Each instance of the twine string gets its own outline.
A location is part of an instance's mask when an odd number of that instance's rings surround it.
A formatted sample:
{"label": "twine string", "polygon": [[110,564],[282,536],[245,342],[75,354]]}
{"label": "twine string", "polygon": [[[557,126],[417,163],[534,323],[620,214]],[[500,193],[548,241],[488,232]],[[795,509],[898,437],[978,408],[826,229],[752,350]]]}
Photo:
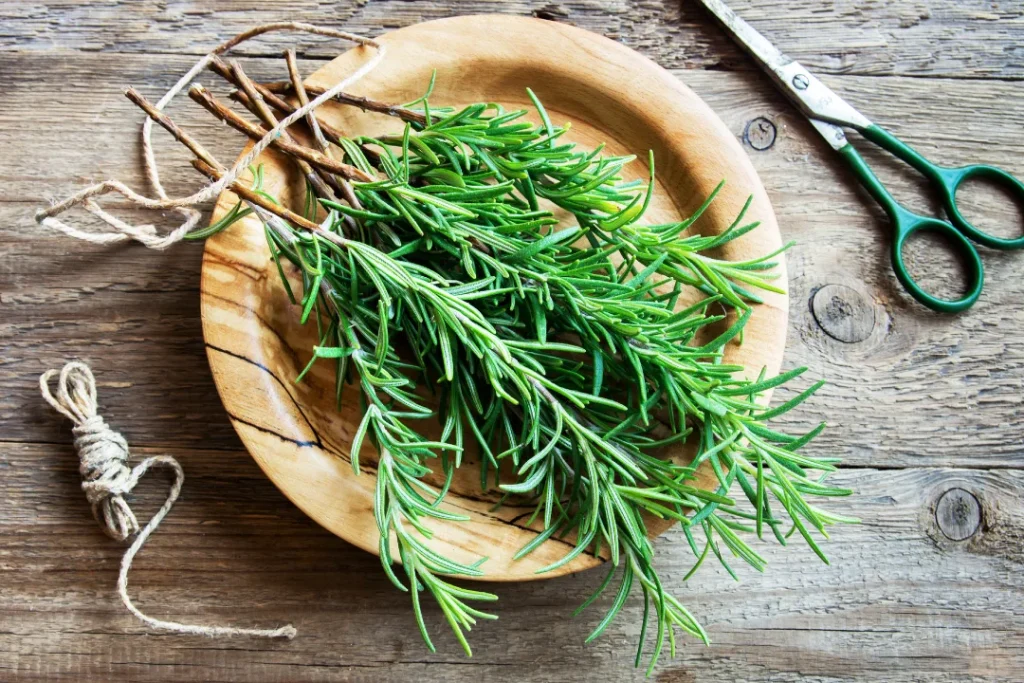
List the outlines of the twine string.
{"label": "twine string", "polygon": [[[245,628],[187,624],[157,619],[144,614],[134,604],[128,594],[128,574],[134,558],[171,509],[180,494],[185,474],[175,458],[165,455],[149,457],[133,467],[129,467],[129,447],[122,435],[110,428],[98,412],[95,378],[89,367],[82,362],[69,362],[59,371],[51,369],[40,376],[40,388],[43,398],[57,411],[73,422],[74,448],[79,456],[82,486],[94,516],[108,536],[122,542],[136,536],[122,558],[117,585],[118,594],[126,608],[149,627],[181,633],[210,636],[248,636],[292,639],[297,631],[290,624],[276,629]],[[162,467],[172,470],[173,478],[166,500],[157,512],[141,530],[137,518],[125,498],[135,487],[143,475],[152,467]],[[56,391],[51,391],[51,381],[57,376]]]}
{"label": "twine string", "polygon": [[[100,245],[132,240],[159,251],[179,242],[196,227],[202,215],[196,206],[214,198],[239,178],[246,168],[291,125],[362,78],[381,62],[386,49],[377,41],[344,31],[298,22],[275,22],[254,27],[227,40],[199,59],[160,99],[155,108],[162,110],[220,55],[257,36],[274,31],[295,31],[343,39],[374,50],[374,54],[349,76],[283,118],[217,180],[184,197],[170,197],[163,186],[152,142],[153,119],[146,117],[141,132],[145,175],[156,197],[145,196],[115,178],[94,184],[36,213],[36,222],[75,238]],[[129,447],[122,435],[110,428],[98,413],[95,379],[87,364],[70,361],[59,371],[50,369],[39,378],[42,396],[53,408],[73,422],[74,445],[79,457],[83,490],[97,520],[108,537],[124,542],[135,536],[121,560],[117,588],[120,599],[131,613],[150,627],[181,633],[214,636],[244,636],[293,639],[297,631],[290,625],[274,629],[243,628],[187,624],[156,619],[141,612],[128,596],[128,574],[134,558],[174,505],[184,483],[184,471],[171,455],[148,457],[133,467],[129,466]],[[125,498],[152,467],[168,468],[174,476],[165,502],[143,528]],[[183,216],[179,226],[163,235],[152,224],[131,224],[106,211],[96,199],[111,193],[120,195],[134,206],[161,211],[172,210]],[[109,230],[87,230],[57,218],[78,205],[107,225]],[[51,391],[51,381],[57,377],[56,388]]]}
{"label": "twine string", "polygon": [[[112,179],[87,187],[63,200],[37,212],[35,218],[40,224],[81,240],[98,244],[107,244],[132,239],[154,249],[163,250],[182,240],[199,222],[202,213],[194,207],[217,196],[235,181],[254,160],[277,139],[286,128],[349,87],[375,68],[385,56],[385,46],[374,40],[348,32],[301,22],[275,22],[254,27],[222,43],[205,55],[162,96],[155,108],[162,110],[209,65],[214,58],[257,36],[274,31],[296,31],[343,39],[375,50],[373,56],[347,77],[283,118],[218,180],[209,183],[193,194],[183,197],[169,197],[161,182],[159,168],[151,142],[153,122],[148,116],[142,125],[142,143],[146,176],[157,197],[149,197],[135,191],[120,181]],[[110,193],[120,194],[132,205],[153,210],[173,210],[182,215],[184,221],[176,228],[162,236],[152,224],[134,225],[117,218],[101,208],[94,199]],[[106,231],[83,230],[56,217],[80,205],[111,228]]]}

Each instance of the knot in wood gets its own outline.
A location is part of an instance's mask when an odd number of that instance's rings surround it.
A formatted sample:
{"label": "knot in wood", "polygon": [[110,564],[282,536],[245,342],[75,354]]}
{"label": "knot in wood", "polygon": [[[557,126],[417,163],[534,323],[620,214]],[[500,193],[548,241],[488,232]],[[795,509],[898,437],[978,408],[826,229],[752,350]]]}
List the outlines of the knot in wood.
{"label": "knot in wood", "polygon": [[869,337],[875,325],[875,314],[873,304],[857,291],[849,286],[835,284],[822,287],[815,292],[811,301],[811,310],[817,323],[830,337],[845,343],[855,343],[863,341]]}
{"label": "knot in wood", "polygon": [[980,502],[974,494],[961,488],[953,488],[943,493],[936,504],[935,515],[936,522],[941,532],[949,539],[955,541],[962,541],[974,536],[981,527],[982,513]]}

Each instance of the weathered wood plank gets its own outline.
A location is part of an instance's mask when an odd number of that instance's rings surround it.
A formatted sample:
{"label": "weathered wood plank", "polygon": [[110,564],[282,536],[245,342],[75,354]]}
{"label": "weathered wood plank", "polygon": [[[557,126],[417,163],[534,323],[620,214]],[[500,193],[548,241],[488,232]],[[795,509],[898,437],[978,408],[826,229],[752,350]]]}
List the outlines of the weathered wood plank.
{"label": "weathered wood plank", "polygon": [[[351,2],[283,0],[254,4],[238,0],[210,4],[194,2],[142,3],[129,0],[67,0],[43,3],[15,0],[0,7],[0,49],[42,51],[58,47],[89,51],[196,54],[257,23],[295,19],[326,24],[369,35],[427,20],[459,14],[497,12],[526,15],[534,12],[621,40],[667,67],[751,67],[696,2],[673,0],[568,0],[546,3],[523,0],[380,0]],[[1024,7],[1013,0],[904,0],[897,2],[850,0],[788,0],[784,6],[752,0],[733,0],[734,9],[788,53],[815,69],[831,73],[888,74],[1017,79],[1024,77],[1024,61],[1019,33],[1024,17]],[[290,38],[270,38],[244,48],[249,54],[279,54]],[[320,40],[305,50],[308,55],[334,56],[337,46]]]}
{"label": "weathered wood plank", "polygon": [[[202,350],[197,297],[199,248],[190,244],[159,254],[136,247],[96,248],[40,231],[30,217],[39,202],[113,174],[142,188],[137,139],[138,115],[120,93],[123,83],[136,84],[154,96],[188,65],[188,57],[87,55],[0,55],[0,70],[11,75],[11,98],[0,116],[0,180],[0,263],[7,284],[0,292],[5,314],[0,322],[0,348],[6,368],[0,375],[0,435],[12,441],[54,441],[52,422],[36,395],[35,376],[69,356],[93,361],[102,382],[116,382],[117,391],[102,391],[107,414],[138,444],[235,448],[238,444],[215,394]],[[773,147],[750,153],[771,196],[785,236],[798,242],[789,256],[792,302],[788,365],[806,365],[830,383],[819,396],[779,423],[797,429],[824,418],[832,424],[816,447],[860,466],[948,465],[1021,467],[1024,462],[1020,412],[1024,379],[1024,343],[1019,334],[1023,287],[1015,254],[985,253],[988,285],[979,305],[955,319],[923,310],[902,293],[889,270],[885,222],[803,120],[757,74],[679,70],[678,75],[708,101],[739,136],[753,119],[764,116],[778,131]],[[987,161],[1024,176],[1024,95],[1014,84],[843,76],[828,81],[929,156],[940,162]],[[838,315],[867,315],[872,323],[861,342],[847,344],[827,334],[812,313],[811,298],[825,285],[843,285],[849,299],[832,303]],[[171,113],[225,159],[232,158],[241,141],[184,102]],[[170,151],[166,185],[181,193],[199,185],[170,141],[160,138],[158,148]],[[878,170],[900,195],[924,210],[931,204],[912,177],[881,163]],[[1021,220],[1007,204],[984,204],[984,219],[1007,226]],[[942,279],[944,262],[922,259],[919,271],[933,282]],[[255,60],[254,71],[275,78],[282,67],[276,60]],[[34,115],[34,127],[21,123]]]}
{"label": "weathered wood plank", "polygon": [[[584,648],[582,641],[610,601],[574,620],[568,615],[601,579],[601,571],[537,583],[490,586],[502,596],[497,624],[484,624],[473,632],[474,659],[464,659],[431,605],[427,615],[441,651],[433,656],[420,645],[406,597],[389,586],[374,557],[347,545],[309,521],[274,489],[244,452],[175,450],[188,475],[182,499],[138,560],[131,586],[138,603],[155,615],[244,624],[294,623],[300,634],[294,641],[208,640],[149,633],[119,606],[113,589],[121,547],[100,533],[79,490],[75,459],[69,445],[0,445],[0,669],[7,680],[47,680],[109,678],[248,681],[407,680],[415,676],[432,680],[642,680],[630,665],[642,605],[631,603],[602,639]],[[835,481],[858,490],[855,497],[828,502],[829,510],[862,517],[862,525],[838,528],[826,547],[834,566],[822,566],[800,542],[787,549],[764,547],[771,566],[764,576],[742,567],[739,585],[710,564],[677,593],[706,626],[714,643],[709,649],[686,641],[677,660],[665,660],[656,681],[766,680],[954,681],[1011,680],[1024,664],[1024,580],[1019,569],[1024,557],[1024,472],[916,468],[897,472],[867,469],[840,472]],[[979,500],[982,525],[967,541],[945,539],[934,520],[937,501],[948,489],[966,490]],[[657,543],[667,584],[678,587],[693,558],[681,533],[672,530]],[[165,482],[158,474],[141,485],[135,506],[147,515],[163,500]],[[165,451],[136,448],[137,457]]]}
{"label": "weathered wood plank", "polygon": [[[208,376],[198,320],[198,248],[186,246],[159,255],[136,247],[96,248],[39,232],[30,216],[38,203],[114,174],[141,186],[135,111],[119,94],[128,83],[160,94],[208,46],[258,21],[301,18],[372,33],[426,19],[474,11],[543,12],[623,41],[671,69],[709,101],[738,136],[760,116],[777,129],[773,146],[751,154],[774,202],[785,235],[799,241],[789,258],[792,304],[787,365],[805,364],[831,384],[782,424],[794,430],[825,418],[832,423],[816,448],[862,468],[841,471],[835,481],[857,489],[857,497],[830,502],[829,509],[862,517],[865,524],[836,530],[825,568],[804,548],[765,550],[771,565],[765,577],[741,569],[742,585],[709,566],[679,593],[712,634],[712,648],[686,643],[679,659],[660,666],[656,681],[1016,680],[1024,664],[1024,525],[1022,472],[1023,462],[1024,343],[1019,336],[1023,287],[1015,254],[984,254],[989,282],[980,305],[955,319],[925,312],[900,292],[888,269],[884,222],[806,125],[694,3],[674,0],[542,3],[484,1],[307,3],[284,0],[254,7],[230,0],[210,9],[195,3],[62,2],[0,5],[0,65],[8,96],[0,118],[0,363],[0,678],[19,680],[509,680],[641,680],[630,666],[641,606],[633,603],[597,644],[580,645],[601,616],[596,612],[571,621],[567,616],[602,578],[596,573],[543,583],[498,586],[501,620],[474,633],[475,659],[464,659],[433,608],[428,613],[441,653],[427,654],[417,638],[407,601],[382,576],[377,561],[318,528],[280,495],[239,447]],[[947,79],[828,77],[826,82],[938,162],[988,161],[1024,176],[1024,94],[1012,80],[1024,77],[1021,36],[1024,8],[1007,0],[877,2],[790,0],[784,4],[732,0],[733,7],[794,57],[824,74],[943,76]],[[81,494],[67,430],[35,393],[37,373],[77,355],[95,364],[105,415],[135,443],[137,456],[172,451],[189,472],[183,499],[140,558],[131,592],[157,616],[268,625],[294,621],[301,634],[295,642],[207,641],[148,633],[123,611],[112,592],[121,549],[98,532]],[[240,141],[184,105],[172,112],[224,158],[232,157]],[[672,532],[657,542],[668,584],[677,586],[692,560],[682,536]],[[870,155],[890,185],[919,208],[935,208],[912,177]],[[1006,229],[1023,216],[983,195],[976,214]],[[136,502],[144,517],[162,501],[163,483],[146,481]],[[166,175],[174,192],[197,187],[191,171],[180,167]],[[916,270],[934,283],[951,263],[920,258]],[[276,55],[291,37],[252,45],[249,54]],[[333,42],[309,48],[310,65],[337,52]],[[251,70],[280,78],[277,62],[260,59]],[[759,148],[771,137],[759,120],[751,129]]]}

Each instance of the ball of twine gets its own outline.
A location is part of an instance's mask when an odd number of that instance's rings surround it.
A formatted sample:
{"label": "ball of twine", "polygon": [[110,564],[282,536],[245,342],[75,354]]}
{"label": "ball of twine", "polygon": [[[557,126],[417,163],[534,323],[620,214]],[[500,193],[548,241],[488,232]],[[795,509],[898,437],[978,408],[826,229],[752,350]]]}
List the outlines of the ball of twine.
{"label": "ball of twine", "polygon": [[[40,387],[43,398],[57,411],[73,422],[74,448],[79,457],[82,486],[94,516],[109,537],[124,542],[134,535],[134,539],[122,558],[117,586],[119,596],[127,609],[149,627],[181,633],[211,636],[234,636],[241,635],[272,638],[293,638],[297,632],[290,624],[276,629],[244,628],[185,624],[152,618],[141,612],[127,594],[128,574],[135,556],[168,513],[179,496],[184,480],[184,472],[175,458],[165,455],[148,457],[133,467],[129,466],[129,447],[122,435],[110,428],[98,412],[95,378],[89,367],[82,362],[69,362],[60,371],[49,370],[40,376]],[[170,469],[174,477],[164,504],[141,530],[137,518],[125,498],[135,487],[143,475],[153,466]],[[56,391],[51,391],[50,383],[57,376]]]}

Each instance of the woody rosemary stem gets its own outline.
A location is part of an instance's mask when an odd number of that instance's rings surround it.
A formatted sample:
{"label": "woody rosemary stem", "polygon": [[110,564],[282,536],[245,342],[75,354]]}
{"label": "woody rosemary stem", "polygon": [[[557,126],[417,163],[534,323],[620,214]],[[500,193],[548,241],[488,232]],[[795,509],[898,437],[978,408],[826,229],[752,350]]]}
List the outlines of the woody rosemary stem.
{"label": "woody rosemary stem", "polygon": [[[302,216],[284,207],[271,202],[249,189],[240,181],[235,181],[231,186],[231,190],[242,199],[270,212],[282,219],[286,220],[303,229],[313,232],[324,232],[320,226],[308,220]],[[201,160],[195,159],[191,164],[201,173],[213,180],[219,180],[223,174],[222,170],[205,163]]]}
{"label": "woody rosemary stem", "polygon": [[[292,113],[296,108],[260,83],[253,82],[252,85],[265,101],[273,107],[283,112]],[[213,58],[208,66],[209,70],[222,77],[223,79],[241,89],[241,85],[232,65],[219,58]],[[342,132],[331,128],[328,124],[322,121],[318,121],[323,131],[332,137],[337,138],[344,137]],[[248,98],[242,93],[237,93],[243,97],[236,97],[240,102]]]}
{"label": "woody rosemary stem", "polygon": [[[353,95],[343,92],[334,96],[334,100],[340,103],[356,107],[364,111],[370,111],[398,118],[410,123],[426,125],[426,115],[401,106],[385,103],[366,97]],[[293,92],[294,86],[290,81],[276,81],[262,84],[263,89],[274,94],[287,94]],[[306,90],[309,95],[318,96],[324,93],[327,89],[319,86],[307,85]]]}
{"label": "woody rosemary stem", "polygon": [[[296,157],[322,169],[349,179],[370,182],[375,181],[375,177],[351,165],[339,162],[316,151],[278,137],[272,144],[290,156]],[[254,140],[261,140],[270,130],[251,123],[240,116],[229,108],[221,104],[210,92],[200,85],[190,87],[189,96],[216,117]]]}
{"label": "woody rosemary stem", "polygon": [[[248,97],[251,105],[251,111],[258,116],[269,129],[278,126],[278,120],[253,86],[252,82],[244,72],[240,64],[235,60],[231,65],[241,87]],[[328,187],[326,179],[331,175],[322,176],[312,168],[308,161],[296,157],[295,162],[309,183],[320,198],[329,200],[336,201],[335,193]],[[292,145],[297,145],[296,141],[287,130],[282,130],[281,135],[281,140]]]}
{"label": "woody rosemary stem", "polygon": [[[284,54],[289,76],[296,96],[301,106],[306,106],[310,101],[298,69],[296,54],[293,49],[288,49]],[[306,117],[306,121],[321,152],[330,154],[329,144],[323,134],[314,112],[310,111]]]}
{"label": "woody rosemary stem", "polygon": [[[209,69],[242,90],[232,92],[231,97],[253,112],[258,105],[253,100],[253,91],[268,104],[282,113],[291,114],[298,108],[247,77],[243,86],[243,74],[236,64],[229,64],[218,58],[214,58],[209,65]],[[306,116],[307,125],[310,127],[321,153],[331,157],[331,148],[324,135],[325,131],[335,142],[346,136],[343,132],[317,118],[314,110]],[[289,50],[285,53],[290,74],[295,84],[295,90],[301,106],[308,105],[309,99],[298,73],[293,50]],[[358,209],[362,208],[347,178],[341,176],[337,182],[343,197],[354,208]],[[330,174],[327,178],[329,183],[334,179]]]}
{"label": "woody rosemary stem", "polygon": [[[336,201],[335,189],[344,195],[353,195],[350,185],[346,194],[339,183],[331,173],[318,169],[314,169],[308,162],[301,158],[295,158],[294,160],[316,196],[323,200]],[[250,110],[261,119],[267,127],[272,128],[278,125],[278,121],[238,62],[234,61],[230,64],[238,84],[246,94]],[[348,234],[354,234],[360,229],[352,216],[345,216],[344,221]],[[297,140],[285,129],[281,134],[282,141],[298,146]],[[324,157],[330,159],[330,155],[326,153],[328,149],[325,141],[320,150]],[[349,182],[343,178],[342,182]]]}
{"label": "woody rosemary stem", "polygon": [[[174,123],[172,119],[150,102],[134,88],[128,88],[124,93],[127,98],[138,106],[154,121],[159,124],[196,156],[193,164],[198,170],[211,179],[218,180],[222,176],[225,167],[193,137]],[[232,189],[249,204],[259,209],[258,213],[266,220],[267,212],[279,218],[289,221],[308,230],[320,230],[320,226],[285,208],[272,202],[253,192],[242,183],[238,181],[232,184]]]}
{"label": "woody rosemary stem", "polygon": [[[263,84],[252,82],[253,86],[267,104],[285,114],[291,114],[298,108],[289,102],[265,87]],[[208,66],[210,70],[238,88],[241,88],[237,77],[229,64],[218,58],[213,58]],[[311,112],[311,117],[323,134],[336,144],[338,140],[346,137],[345,133],[324,120],[316,116],[315,112]],[[245,92],[240,89],[230,93],[229,97],[241,104],[251,111],[253,106]],[[376,161],[376,154],[364,146],[361,151],[372,161]],[[345,198],[351,202],[350,197]]]}
{"label": "woody rosemary stem", "polygon": [[[285,59],[295,93],[301,106],[306,106],[310,101],[299,71],[295,51],[289,48],[285,53]],[[328,156],[332,156],[330,145],[325,137],[314,111],[310,111],[306,117],[306,121],[321,152]],[[339,190],[349,205],[358,210],[363,208],[350,183],[347,179],[341,178],[339,182]],[[335,140],[343,137],[340,133],[335,135]]]}
{"label": "woody rosemary stem", "polygon": [[142,109],[152,120],[160,125],[166,130],[179,142],[188,148],[196,157],[212,167],[223,170],[223,166],[196,140],[172,121],[169,116],[160,110],[146,99],[143,95],[133,88],[129,87],[124,93],[127,98]]}

